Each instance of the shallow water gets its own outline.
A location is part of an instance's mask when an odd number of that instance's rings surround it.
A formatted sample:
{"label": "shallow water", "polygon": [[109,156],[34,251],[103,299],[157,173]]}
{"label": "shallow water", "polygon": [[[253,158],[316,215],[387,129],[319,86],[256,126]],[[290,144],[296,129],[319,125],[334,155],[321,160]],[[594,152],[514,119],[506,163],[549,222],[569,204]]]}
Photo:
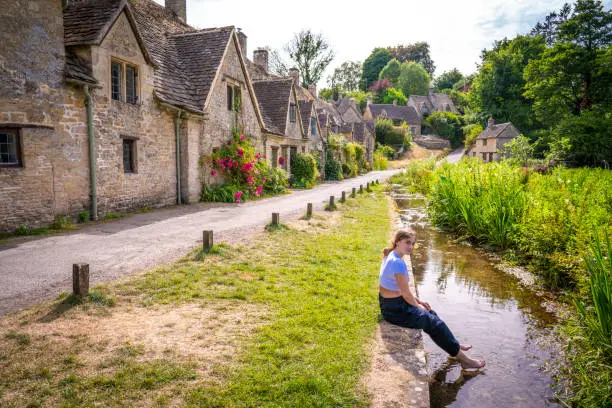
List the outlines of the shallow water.
{"label": "shallow water", "polygon": [[450,328],[461,343],[474,345],[469,354],[476,359],[486,359],[486,368],[476,373],[462,371],[460,365],[439,348],[424,334],[424,343],[428,356],[428,369],[430,377],[430,398],[432,407],[493,407],[497,408],[540,407],[560,407],[554,398],[551,374],[543,367],[554,362],[555,349],[552,328],[556,317],[541,304],[546,300],[537,295],[535,291],[522,286],[517,278],[496,269],[484,252],[469,246],[455,243],[451,235],[437,230],[428,223],[422,197],[395,194],[403,224],[416,230],[419,247],[412,254],[413,269],[419,297],[428,302]]}

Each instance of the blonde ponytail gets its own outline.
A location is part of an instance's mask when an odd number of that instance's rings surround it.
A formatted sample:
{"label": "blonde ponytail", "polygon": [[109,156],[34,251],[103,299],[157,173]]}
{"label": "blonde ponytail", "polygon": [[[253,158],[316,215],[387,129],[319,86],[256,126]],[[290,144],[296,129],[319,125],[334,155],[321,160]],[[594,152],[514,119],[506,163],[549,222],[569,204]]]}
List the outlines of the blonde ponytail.
{"label": "blonde ponytail", "polygon": [[383,258],[387,257],[389,253],[397,247],[397,243],[404,239],[416,240],[416,232],[411,229],[400,230],[396,231],[394,238],[390,243],[390,246],[382,249],[382,254]]}

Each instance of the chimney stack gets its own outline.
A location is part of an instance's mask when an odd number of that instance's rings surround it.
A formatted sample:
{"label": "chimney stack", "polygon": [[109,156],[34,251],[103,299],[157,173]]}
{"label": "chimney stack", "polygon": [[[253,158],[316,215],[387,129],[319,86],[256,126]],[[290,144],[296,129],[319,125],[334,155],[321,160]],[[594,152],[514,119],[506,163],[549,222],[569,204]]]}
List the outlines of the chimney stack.
{"label": "chimney stack", "polygon": [[487,128],[493,128],[495,124],[495,122],[493,116],[494,115],[491,115],[488,120],[487,124]]}
{"label": "chimney stack", "polygon": [[267,75],[268,72],[268,64],[269,52],[267,48],[257,48],[253,53],[253,62],[264,70]]}
{"label": "chimney stack", "polygon": [[293,78],[296,85],[297,86],[301,86],[300,81],[300,73],[298,68],[297,68],[294,67],[289,69],[289,75]]}
{"label": "chimney stack", "polygon": [[309,84],[308,87],[309,92],[310,92],[316,100],[317,97],[317,89],[316,84]]}
{"label": "chimney stack", "polygon": [[183,23],[187,23],[186,16],[186,0],[165,0],[165,7],[169,10],[173,12]]}
{"label": "chimney stack", "polygon": [[392,103],[395,107],[397,104],[397,102],[395,98]]}
{"label": "chimney stack", "polygon": [[243,58],[243,59],[247,60],[247,36],[242,32],[241,28],[237,28],[237,33],[241,50]]}

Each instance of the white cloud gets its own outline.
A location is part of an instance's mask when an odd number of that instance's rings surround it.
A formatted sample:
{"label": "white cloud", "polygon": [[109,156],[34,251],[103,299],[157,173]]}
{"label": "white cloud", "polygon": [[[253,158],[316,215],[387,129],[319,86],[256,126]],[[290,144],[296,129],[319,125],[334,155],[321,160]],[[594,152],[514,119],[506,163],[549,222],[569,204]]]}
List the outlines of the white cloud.
{"label": "white cloud", "polygon": [[[336,53],[336,57],[319,83],[319,87],[325,86],[327,76],[344,61],[351,60],[363,61],[374,48],[425,41],[429,43],[431,55],[436,67],[436,75],[456,67],[465,74],[475,71],[482,49],[491,48],[493,41],[528,33],[535,23],[549,13],[560,9],[565,0],[544,0],[537,2],[530,0],[476,0],[459,2],[455,0],[442,0],[437,2],[392,0],[378,4],[374,2],[315,0],[300,3],[271,0],[252,1],[248,0],[187,0],[187,20],[190,25],[200,28],[233,25],[241,28],[248,37],[248,52],[250,56],[256,47],[268,46],[272,49],[279,49],[292,38],[293,34],[304,28],[309,28],[324,35]],[[164,0],[154,0],[162,5]]]}

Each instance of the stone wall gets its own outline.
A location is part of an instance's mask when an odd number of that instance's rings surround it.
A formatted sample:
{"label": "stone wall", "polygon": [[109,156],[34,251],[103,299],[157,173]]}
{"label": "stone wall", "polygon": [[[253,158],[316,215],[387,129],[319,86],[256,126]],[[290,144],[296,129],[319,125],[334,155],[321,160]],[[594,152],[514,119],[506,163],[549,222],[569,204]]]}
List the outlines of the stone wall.
{"label": "stone wall", "polygon": [[0,168],[0,231],[11,231],[21,225],[32,227],[48,226],[57,215],[75,215],[89,207],[89,195],[88,146],[85,119],[84,95],[81,90],[64,85],[63,71],[65,59],[63,40],[63,24],[62,1],[20,1],[4,2],[0,12],[3,26],[0,32],[0,127],[12,127],[20,131],[23,164],[17,168]]}
{"label": "stone wall", "polygon": [[[238,117],[238,126],[243,129],[245,134],[252,136],[256,151],[263,153],[263,140],[261,126],[257,116],[247,84],[247,80],[241,66],[237,44],[235,37],[229,44],[224,60],[215,81],[212,86],[205,111],[207,116],[206,120],[202,122],[200,133],[200,156],[205,158],[210,156],[215,149],[231,138],[233,125],[235,121],[234,112],[227,109],[227,84],[240,85],[242,104]],[[205,165],[200,170],[199,184],[206,183],[206,184],[221,183],[223,180],[221,175],[210,176],[211,166]]]}
{"label": "stone wall", "polygon": [[[159,207],[174,204],[176,200],[176,144],[172,111],[160,107],[153,99],[154,73],[152,68],[146,60],[124,12],[117,20],[99,47],[93,46],[91,50],[94,77],[98,79],[100,88],[96,90],[94,100],[94,129],[96,141],[96,149],[98,209],[100,217],[109,212],[122,212],[131,211],[144,207]],[[111,59],[135,65],[138,72],[137,80],[138,100],[136,104],[111,99]],[[123,138],[134,139],[136,153],[135,168],[134,172],[125,172],[123,166]]]}

